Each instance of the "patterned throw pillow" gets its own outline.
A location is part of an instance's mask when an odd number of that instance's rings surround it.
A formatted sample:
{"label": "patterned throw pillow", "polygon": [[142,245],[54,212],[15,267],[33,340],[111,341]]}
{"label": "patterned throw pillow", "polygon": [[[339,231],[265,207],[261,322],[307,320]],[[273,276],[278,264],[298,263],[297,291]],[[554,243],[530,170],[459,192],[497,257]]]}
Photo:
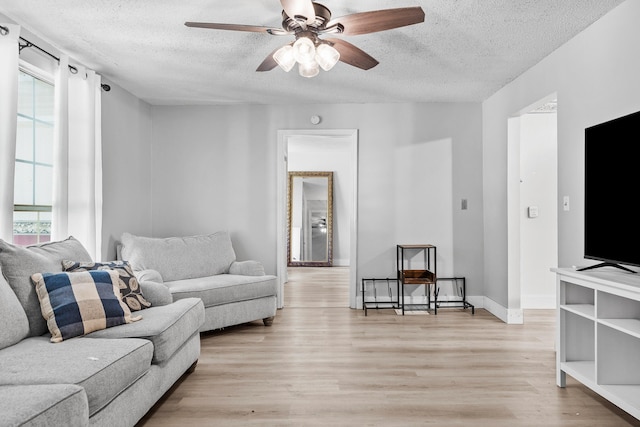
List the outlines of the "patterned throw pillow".
{"label": "patterned throw pillow", "polygon": [[106,270],[113,270],[119,273],[119,279],[118,284],[123,301],[127,304],[131,311],[137,311],[142,309],[151,307],[151,303],[146,300],[143,295],[139,284],[128,261],[116,261],[99,263],[89,262],[76,262],[63,259],[62,264],[64,271],[76,272],[81,271]]}
{"label": "patterned throw pillow", "polygon": [[42,314],[46,321],[51,335],[51,342],[57,343],[70,338],[87,334],[91,332],[139,320],[141,316],[132,317],[131,313],[127,305],[120,299],[118,286],[119,276],[116,271],[91,271],[87,272],[57,273],[36,273],[31,276],[40,302]]}

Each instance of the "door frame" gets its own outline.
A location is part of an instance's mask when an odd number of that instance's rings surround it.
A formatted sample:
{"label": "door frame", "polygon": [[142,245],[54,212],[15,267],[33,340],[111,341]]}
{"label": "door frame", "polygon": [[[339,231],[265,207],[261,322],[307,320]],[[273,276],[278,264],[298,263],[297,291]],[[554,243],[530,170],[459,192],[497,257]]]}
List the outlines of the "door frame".
{"label": "door frame", "polygon": [[[522,265],[521,248],[523,244],[521,237],[521,218],[523,214],[520,207],[521,167],[520,145],[521,117],[550,101],[558,99],[557,93],[552,93],[516,112],[507,118],[507,211],[508,215],[507,226],[507,268],[508,282],[507,286],[508,300],[506,323],[513,324],[524,324],[524,312],[522,306],[522,296],[521,263]],[[552,214],[558,216],[557,211]],[[556,237],[556,250],[557,248],[557,235]]]}
{"label": "door frame", "polygon": [[307,136],[348,139],[350,155],[352,159],[353,177],[353,185],[352,216],[350,220],[350,255],[349,268],[350,272],[349,285],[349,307],[356,308],[357,300],[357,256],[358,180],[358,129],[352,129],[298,129],[292,130],[285,129],[277,131],[277,249],[277,265],[278,291],[277,304],[278,308],[284,308],[284,284],[288,281],[287,270],[287,174],[288,143],[291,137]]}

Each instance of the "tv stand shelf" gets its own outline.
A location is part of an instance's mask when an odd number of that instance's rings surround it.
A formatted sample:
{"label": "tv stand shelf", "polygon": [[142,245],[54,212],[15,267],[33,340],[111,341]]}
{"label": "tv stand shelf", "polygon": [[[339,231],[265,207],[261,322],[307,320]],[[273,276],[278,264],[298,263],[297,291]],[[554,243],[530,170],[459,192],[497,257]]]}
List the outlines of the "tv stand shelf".
{"label": "tv stand shelf", "polygon": [[553,269],[557,276],[557,307],[556,377],[558,387],[565,387],[567,374],[579,381],[636,418],[640,419],[640,336],[640,276],[636,274],[610,270],[588,271],[578,271],[571,269]]}

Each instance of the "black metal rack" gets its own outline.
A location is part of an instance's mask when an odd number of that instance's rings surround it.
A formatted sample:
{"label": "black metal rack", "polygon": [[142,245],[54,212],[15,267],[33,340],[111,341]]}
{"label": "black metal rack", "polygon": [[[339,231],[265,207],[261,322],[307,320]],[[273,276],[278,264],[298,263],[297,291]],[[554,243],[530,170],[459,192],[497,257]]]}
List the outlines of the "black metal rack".
{"label": "black metal rack", "polygon": [[[398,299],[399,291],[399,285],[397,279],[388,278],[382,279],[371,278],[367,279],[363,278],[361,291],[362,297],[363,308],[365,312],[365,317],[367,314],[367,310],[371,308],[380,309],[394,309],[399,308],[399,303]],[[378,299],[377,286],[377,282],[387,282],[388,300],[381,301]],[[369,284],[373,294],[373,299],[367,300],[366,295],[368,287]],[[396,287],[395,299],[392,290],[392,284]]]}
{"label": "black metal rack", "polygon": [[[427,310],[431,310],[432,295],[433,291],[433,310],[436,315],[439,308],[459,307],[464,309],[471,308],[471,313],[475,314],[475,306],[466,300],[466,277],[437,277],[436,254],[436,246],[429,244],[422,245],[397,245],[396,258],[397,277],[395,279],[389,278],[363,278],[361,287],[362,303],[366,317],[368,309],[400,309],[404,316],[406,307],[423,306],[425,304],[405,304],[405,285],[425,285],[425,298],[427,302],[426,306]],[[453,282],[453,289],[456,294],[453,298],[446,301],[439,301],[440,289],[438,282],[449,281]],[[411,269],[411,260],[422,253],[421,269]],[[378,296],[378,286],[381,282],[386,283],[387,295]],[[395,297],[392,289],[395,285]]]}
{"label": "black metal rack", "polygon": [[[472,314],[475,314],[475,306],[466,301],[466,282],[465,277],[450,277],[444,278],[437,278],[434,293],[435,303],[434,303],[437,308],[459,307],[464,309],[471,308]],[[440,288],[437,283],[441,281],[453,281],[453,289],[457,291],[459,299],[444,301],[438,301],[438,296],[440,292]]]}

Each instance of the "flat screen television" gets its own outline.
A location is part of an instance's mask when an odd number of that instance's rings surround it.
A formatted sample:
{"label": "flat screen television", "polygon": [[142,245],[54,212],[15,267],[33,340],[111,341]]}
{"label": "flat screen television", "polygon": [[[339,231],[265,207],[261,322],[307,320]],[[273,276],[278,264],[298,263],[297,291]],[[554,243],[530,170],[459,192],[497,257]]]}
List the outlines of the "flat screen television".
{"label": "flat screen television", "polygon": [[602,263],[584,268],[588,269],[605,266],[617,267],[630,272],[636,272],[621,265],[640,266],[640,212],[635,210],[640,190],[640,111],[632,114],[599,124],[585,129],[585,195],[584,224],[584,258],[602,261]]}

